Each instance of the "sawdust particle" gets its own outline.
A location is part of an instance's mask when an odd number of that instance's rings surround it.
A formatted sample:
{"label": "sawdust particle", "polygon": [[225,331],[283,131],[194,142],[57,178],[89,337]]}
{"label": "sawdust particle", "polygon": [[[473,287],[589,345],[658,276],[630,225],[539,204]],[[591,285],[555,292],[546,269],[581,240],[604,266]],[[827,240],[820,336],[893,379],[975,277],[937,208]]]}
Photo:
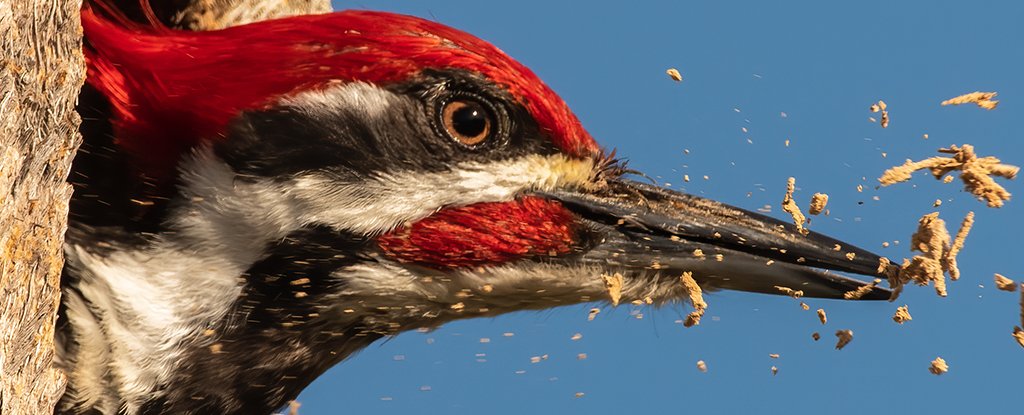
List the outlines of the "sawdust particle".
{"label": "sawdust particle", "polygon": [[699,360],[696,362],[696,366],[699,371],[703,373],[707,373],[708,369],[706,364],[703,360]]}
{"label": "sawdust particle", "polygon": [[824,309],[817,309],[816,312],[818,317],[820,321],[823,325],[827,323],[827,315]]}
{"label": "sawdust particle", "polygon": [[621,273],[616,273],[612,275],[602,275],[606,290],[607,290],[613,306],[617,306],[621,299],[621,292],[624,280],[624,279]]}
{"label": "sawdust particle", "polygon": [[978,198],[986,201],[988,206],[997,208],[1003,206],[1004,202],[1010,200],[1011,194],[991,177],[993,176],[1002,177],[1008,179],[1013,179],[1019,171],[1019,167],[1000,163],[999,159],[991,156],[985,157],[977,157],[973,146],[965,144],[960,147],[952,145],[948,148],[938,149],[940,153],[951,154],[951,157],[934,157],[916,162],[908,159],[904,164],[886,170],[878,180],[883,187],[909,180],[913,172],[925,169],[929,169],[934,177],[948,183],[954,179],[948,174],[954,171],[960,171],[960,177],[964,184],[965,188]]}
{"label": "sawdust particle", "polygon": [[[912,250],[921,252],[924,254],[915,256],[910,260],[905,260],[897,272],[887,272],[889,283],[894,292],[889,301],[894,301],[902,290],[904,284],[913,281],[919,285],[924,286],[934,282],[936,293],[943,297],[947,296],[945,273],[950,275],[951,280],[957,280],[960,274],[957,264],[956,257],[973,223],[974,213],[970,211],[963,221],[955,239],[951,238],[946,228],[944,221],[938,217],[938,212],[924,215],[919,221],[919,225],[911,240]],[[878,271],[882,273],[882,266]]]}
{"label": "sawdust particle", "polygon": [[773,286],[778,290],[784,294],[792,297],[795,299],[801,298],[805,293],[801,290],[793,290],[792,288],[781,286]]}
{"label": "sawdust particle", "polygon": [[902,324],[907,321],[911,321],[912,317],[909,312],[908,305],[903,305],[905,306],[898,307],[897,310],[892,318],[897,324]]}
{"label": "sawdust particle", "polygon": [[949,367],[945,360],[940,357],[936,357],[936,359],[932,361],[929,368],[929,372],[936,375],[940,375],[949,371]]}
{"label": "sawdust particle", "polygon": [[829,195],[822,193],[815,193],[812,197],[809,208],[808,213],[812,215],[817,215],[824,211],[829,199]]}
{"label": "sawdust particle", "polygon": [[809,231],[804,228],[804,223],[808,221],[802,212],[801,212],[799,207],[793,199],[793,193],[795,189],[795,178],[790,176],[787,180],[787,184],[786,193],[782,202],[782,209],[791,215],[794,223],[799,233],[806,235]]}
{"label": "sawdust particle", "polygon": [[701,317],[704,315],[707,305],[702,296],[702,290],[698,283],[692,278],[692,272],[684,272],[680,277],[681,283],[694,309],[687,317],[684,323],[684,327],[691,327],[695,325],[699,325]]}
{"label": "sawdust particle", "polygon": [[835,347],[838,351],[842,349],[851,342],[853,338],[853,334],[852,330],[838,330],[835,334],[838,339],[837,343]]}
{"label": "sawdust particle", "polygon": [[872,291],[881,281],[880,279],[875,279],[872,283],[861,286],[854,290],[850,291],[844,293],[844,299],[849,300],[858,300],[864,296]]}
{"label": "sawdust particle", "polygon": [[682,77],[681,73],[675,68],[670,68],[666,70],[666,74],[673,80],[677,82],[681,82],[683,78]]}
{"label": "sawdust particle", "polygon": [[1011,292],[1015,291],[1017,288],[1015,281],[995,272],[994,277],[994,282],[997,288],[1000,290]]}
{"label": "sawdust particle", "polygon": [[969,103],[973,103],[982,108],[988,110],[992,110],[996,108],[999,101],[991,99],[998,94],[995,92],[983,92],[978,91],[965,94],[941,102],[941,106],[966,104]]}

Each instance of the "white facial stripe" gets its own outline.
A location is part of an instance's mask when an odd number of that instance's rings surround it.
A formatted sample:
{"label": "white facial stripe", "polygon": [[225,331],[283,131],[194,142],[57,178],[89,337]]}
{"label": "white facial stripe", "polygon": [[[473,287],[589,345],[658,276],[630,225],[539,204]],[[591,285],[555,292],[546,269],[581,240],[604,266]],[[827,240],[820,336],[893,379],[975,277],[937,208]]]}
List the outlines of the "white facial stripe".
{"label": "white facial stripe", "polygon": [[363,119],[379,119],[392,105],[396,100],[401,99],[396,94],[371,84],[362,82],[350,82],[322,89],[305,91],[281,100],[281,104],[313,113],[323,114],[322,119],[329,119],[331,115],[343,110],[349,112],[360,112]]}
{"label": "white facial stripe", "polygon": [[328,224],[336,228],[363,234],[375,234],[385,232],[401,224],[421,219],[444,207],[511,200],[519,193],[530,190],[546,190],[584,186],[591,181],[594,171],[593,160],[574,160],[561,155],[544,156],[530,155],[521,158],[497,162],[459,164],[448,171],[432,173],[406,172],[379,175],[371,180],[357,183],[339,183],[319,174],[307,175],[296,180],[292,188],[293,196],[306,206],[304,222],[315,222]]}

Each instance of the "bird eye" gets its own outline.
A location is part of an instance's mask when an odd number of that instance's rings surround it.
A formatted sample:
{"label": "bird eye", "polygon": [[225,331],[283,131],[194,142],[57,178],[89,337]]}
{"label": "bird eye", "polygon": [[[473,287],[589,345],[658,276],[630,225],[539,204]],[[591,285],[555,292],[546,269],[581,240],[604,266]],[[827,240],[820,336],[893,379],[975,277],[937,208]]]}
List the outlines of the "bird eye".
{"label": "bird eye", "polygon": [[493,112],[490,107],[472,99],[458,98],[444,104],[440,116],[442,125],[446,133],[453,139],[466,146],[475,147],[487,141],[497,130],[497,123]]}

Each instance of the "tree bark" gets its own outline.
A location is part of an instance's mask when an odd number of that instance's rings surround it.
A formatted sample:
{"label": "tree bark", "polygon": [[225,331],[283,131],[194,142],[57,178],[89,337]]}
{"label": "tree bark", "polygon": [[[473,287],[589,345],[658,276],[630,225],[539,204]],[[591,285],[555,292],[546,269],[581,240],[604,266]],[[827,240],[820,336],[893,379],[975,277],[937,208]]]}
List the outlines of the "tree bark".
{"label": "tree bark", "polygon": [[[72,187],[66,181],[74,154],[81,142],[78,130],[80,119],[74,107],[85,76],[79,18],[80,0],[0,0],[0,375],[0,414],[20,415],[51,414],[64,389],[65,377],[53,367],[55,322],[60,299],[60,277],[63,264],[62,248]],[[196,30],[216,29],[271,18],[330,11],[330,0],[176,0],[153,3],[166,5],[156,13],[171,26]],[[111,1],[137,10],[138,0]]]}
{"label": "tree bark", "polygon": [[78,132],[79,118],[75,110],[75,101],[85,76],[81,47],[81,31],[79,23],[79,2],[74,0],[0,0],[0,117],[0,282],[0,414],[50,414],[66,383],[62,373],[52,367],[55,322],[60,296],[60,275],[63,264],[62,251],[71,187],[66,181],[74,153],[81,141]]}

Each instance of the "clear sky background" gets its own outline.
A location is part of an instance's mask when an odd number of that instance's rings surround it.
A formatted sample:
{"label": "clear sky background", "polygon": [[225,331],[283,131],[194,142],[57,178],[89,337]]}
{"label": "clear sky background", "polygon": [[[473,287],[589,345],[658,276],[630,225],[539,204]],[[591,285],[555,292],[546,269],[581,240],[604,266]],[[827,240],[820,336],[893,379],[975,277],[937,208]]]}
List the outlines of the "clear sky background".
{"label": "clear sky background", "polygon": [[[808,300],[813,310],[804,312],[792,298],[722,291],[705,297],[711,306],[701,326],[687,329],[676,323],[688,309],[598,305],[604,312],[588,323],[586,305],[457,322],[430,333],[407,333],[374,345],[328,372],[301,395],[302,415],[343,414],[704,413],[860,414],[865,413],[1018,413],[1024,353],[1009,334],[1020,321],[1019,294],[995,290],[993,272],[1023,280],[1024,186],[1021,179],[1001,182],[1018,196],[1001,209],[988,208],[963,191],[959,181],[945,185],[920,172],[911,182],[876,190],[876,178],[889,166],[936,155],[935,150],[950,144],[973,143],[981,155],[995,155],[1010,163],[1024,166],[1024,142],[1020,121],[1024,119],[1024,2],[860,1],[841,6],[831,2],[650,2],[626,6],[626,2],[478,1],[367,1],[334,3],[336,7],[395,11],[436,20],[489,40],[530,67],[568,102],[590,131],[606,148],[615,148],[637,168],[676,188],[753,210],[770,204],[773,216],[786,218],[779,207],[789,175],[797,178],[797,200],[805,208],[813,192],[829,193],[831,217],[815,217],[809,227],[895,259],[913,256],[907,244],[920,216],[938,210],[954,229],[968,210],[977,212],[976,224],[959,259],[964,278],[950,284],[948,298],[938,298],[931,287],[909,287],[897,303]],[[998,92],[1001,103],[993,112],[971,106],[940,107],[941,100],[976,90]],[[888,104],[892,123],[887,130],[868,120],[868,106],[881,98]],[[856,337],[843,351],[834,350],[837,329],[852,329]],[[897,306],[908,304],[914,320],[899,326],[890,319]],[[947,360],[951,371],[939,377],[926,370],[937,355]],[[684,82],[672,82],[664,73],[669,66],[680,69]],[[829,323],[822,327],[813,312],[818,306],[828,310]],[[695,369],[696,360],[708,362],[708,374]],[[548,360],[531,364],[531,356],[549,355]]]}

